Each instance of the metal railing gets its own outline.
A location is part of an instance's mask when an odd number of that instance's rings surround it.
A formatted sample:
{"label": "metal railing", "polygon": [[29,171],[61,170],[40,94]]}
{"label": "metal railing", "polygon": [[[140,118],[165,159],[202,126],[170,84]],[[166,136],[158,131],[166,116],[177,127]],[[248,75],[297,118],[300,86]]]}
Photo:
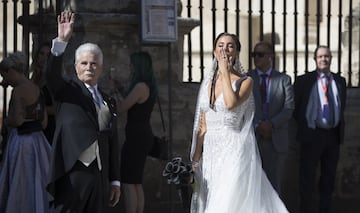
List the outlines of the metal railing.
{"label": "metal railing", "polygon": [[[323,44],[328,45],[335,54],[334,59],[337,65],[333,69],[345,76],[349,87],[359,87],[359,57],[360,0],[318,0],[314,1],[306,0],[301,1],[275,0],[268,1],[260,0],[218,0],[206,1],[200,0],[196,2],[189,0],[182,0],[182,4],[186,5],[182,15],[200,20],[200,26],[186,36],[185,45],[187,49],[184,66],[187,77],[186,82],[201,81],[205,68],[206,54],[211,56],[211,51],[204,47],[212,46],[212,42],[218,33],[225,31],[232,32],[239,36],[242,45],[247,50],[241,55],[250,55],[253,45],[259,40],[267,40],[275,44],[278,61],[277,68],[295,77],[303,72],[308,72],[310,68],[309,61],[312,57],[312,48],[316,45]],[[58,14],[61,9],[61,1],[41,0],[14,0],[10,1],[2,0],[2,47],[1,51],[3,57],[9,53],[20,49],[30,57],[30,43],[29,18],[31,11],[37,13],[42,21],[41,17],[44,12]],[[253,67],[251,57],[245,57],[243,63],[248,70]],[[42,28],[39,26],[38,40],[42,39]],[[13,43],[9,44],[8,36],[12,36]],[[211,18],[204,17],[204,13],[210,13]],[[12,10],[13,17],[9,17],[9,10]],[[204,26],[212,26],[211,30],[204,28]],[[19,11],[23,12],[19,20]],[[203,35],[211,34],[212,38]],[[194,75],[199,76],[194,81]],[[198,68],[194,71],[195,63]],[[358,46],[351,45],[355,42]],[[343,63],[345,57],[347,63]],[[12,48],[9,52],[10,45]]]}
{"label": "metal railing", "polygon": [[204,59],[212,56],[212,49],[205,50],[204,47],[212,47],[212,42],[219,33],[224,31],[236,34],[240,39],[243,48],[246,52],[242,50],[241,55],[244,67],[249,70],[253,67],[252,60],[249,56],[255,43],[261,40],[267,40],[275,45],[277,60],[276,68],[282,72],[286,72],[294,78],[300,74],[311,71],[309,60],[313,58],[313,51],[317,45],[328,45],[333,53],[333,63],[332,70],[344,76],[347,80],[348,87],[360,87],[359,69],[359,50],[360,38],[359,34],[360,24],[360,0],[318,0],[314,1],[306,0],[301,1],[275,0],[268,1],[260,0],[256,1],[252,0],[225,0],[199,1],[199,3],[189,0],[182,0],[188,10],[182,12],[183,16],[200,20],[200,26],[185,37],[185,61],[184,82],[191,82],[201,81],[205,70]]}

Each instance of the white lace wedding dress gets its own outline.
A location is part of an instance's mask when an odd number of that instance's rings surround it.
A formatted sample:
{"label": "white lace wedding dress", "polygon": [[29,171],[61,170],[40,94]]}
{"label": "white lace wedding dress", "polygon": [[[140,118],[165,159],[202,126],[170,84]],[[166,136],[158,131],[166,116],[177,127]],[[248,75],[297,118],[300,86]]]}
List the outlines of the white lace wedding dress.
{"label": "white lace wedding dress", "polygon": [[[252,121],[254,112],[254,102],[252,94],[243,104],[232,110],[228,110],[225,106],[223,97],[220,95],[215,102],[215,111],[209,107],[208,84],[212,81],[205,82],[200,88],[194,126],[194,132],[199,122],[199,114],[201,110],[206,113],[206,118],[207,130],[204,141],[202,157],[199,168],[195,174],[195,180],[194,189],[190,213],[279,213],[288,212],[278,195],[271,185],[262,169],[261,160],[259,156],[252,125]],[[234,82],[232,86],[235,91],[246,77]],[[196,141],[195,137],[193,137],[191,152],[192,158]]]}

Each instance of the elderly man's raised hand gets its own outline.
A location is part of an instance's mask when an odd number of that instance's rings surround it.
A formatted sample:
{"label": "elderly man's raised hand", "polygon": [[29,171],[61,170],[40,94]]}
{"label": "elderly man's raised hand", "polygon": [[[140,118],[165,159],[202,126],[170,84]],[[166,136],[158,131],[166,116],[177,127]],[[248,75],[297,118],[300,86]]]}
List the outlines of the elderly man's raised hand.
{"label": "elderly man's raised hand", "polygon": [[73,27],[75,19],[75,14],[69,11],[63,11],[58,17],[58,36],[57,38],[61,41],[68,42],[71,37],[73,31]]}

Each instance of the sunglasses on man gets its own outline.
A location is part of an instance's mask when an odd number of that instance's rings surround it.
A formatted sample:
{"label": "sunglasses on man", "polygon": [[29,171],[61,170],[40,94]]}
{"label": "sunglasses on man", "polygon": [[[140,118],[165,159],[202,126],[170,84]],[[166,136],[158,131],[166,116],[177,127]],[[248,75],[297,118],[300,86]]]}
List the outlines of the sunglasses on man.
{"label": "sunglasses on man", "polygon": [[267,52],[252,52],[251,55],[251,57],[263,57],[267,54],[270,54]]}

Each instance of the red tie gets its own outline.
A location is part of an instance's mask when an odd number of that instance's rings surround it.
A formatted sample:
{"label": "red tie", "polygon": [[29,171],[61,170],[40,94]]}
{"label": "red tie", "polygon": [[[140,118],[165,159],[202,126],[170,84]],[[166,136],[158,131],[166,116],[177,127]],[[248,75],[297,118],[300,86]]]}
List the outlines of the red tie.
{"label": "red tie", "polygon": [[261,75],[261,80],[260,89],[261,99],[263,104],[266,103],[267,92],[266,91],[267,86],[266,85],[266,79],[268,75],[266,74],[261,74],[260,77]]}
{"label": "red tie", "polygon": [[326,76],[326,84],[327,88],[325,96],[326,96],[328,103],[328,109],[329,107],[327,121],[329,125],[333,126],[335,122],[335,111],[334,106],[335,108],[334,99],[334,98],[331,85],[331,80],[330,76]]}

